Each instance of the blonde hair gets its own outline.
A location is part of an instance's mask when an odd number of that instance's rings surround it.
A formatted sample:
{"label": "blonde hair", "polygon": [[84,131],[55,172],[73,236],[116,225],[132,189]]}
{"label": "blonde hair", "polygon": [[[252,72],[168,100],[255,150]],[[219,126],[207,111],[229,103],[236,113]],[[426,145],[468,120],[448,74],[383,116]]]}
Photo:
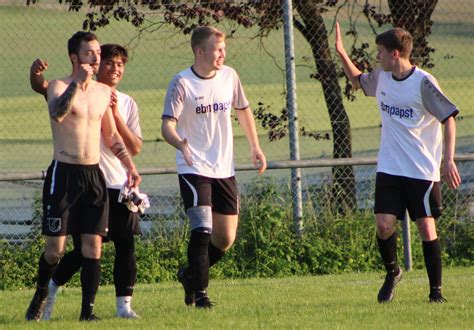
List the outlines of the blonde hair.
{"label": "blonde hair", "polygon": [[202,26],[195,28],[192,32],[191,41],[191,45],[193,52],[194,52],[196,48],[201,47],[203,47],[205,43],[210,37],[214,35],[220,41],[224,41],[225,39],[225,33],[222,32],[216,28],[215,28],[211,26]]}

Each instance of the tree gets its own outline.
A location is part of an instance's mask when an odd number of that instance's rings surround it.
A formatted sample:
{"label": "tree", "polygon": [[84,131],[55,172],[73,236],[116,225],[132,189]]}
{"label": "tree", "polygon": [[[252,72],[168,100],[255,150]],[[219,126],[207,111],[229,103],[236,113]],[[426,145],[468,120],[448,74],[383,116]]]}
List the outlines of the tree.
{"label": "tree", "polygon": [[[335,64],[330,50],[328,33],[323,15],[327,11],[336,8],[336,14],[344,7],[358,8],[373,28],[373,21],[379,26],[389,24],[405,28],[414,35],[414,58],[424,66],[432,66],[430,55],[434,50],[428,46],[427,38],[431,32],[431,17],[438,0],[387,0],[390,13],[386,14],[367,1],[327,0],[293,0],[296,12],[294,22],[295,27],[310,45],[316,70],[311,76],[321,83],[324,97],[332,128],[333,158],[352,158],[352,143],[350,122],[343,103],[343,94],[350,100],[355,99],[348,79],[342,92],[338,79],[344,75]],[[282,0],[266,0],[232,1],[214,0],[193,2],[162,0],[87,0],[90,10],[86,15],[83,25],[83,30],[93,30],[108,25],[111,19],[125,20],[137,27],[165,23],[173,26],[186,34],[191,32],[194,27],[201,25],[220,22],[225,19],[233,21],[246,28],[257,27],[259,36],[263,38],[272,30],[280,28],[283,22]],[[352,166],[341,166],[332,168],[333,180],[333,201],[339,211],[356,208],[356,204],[354,171]],[[256,118],[268,132],[271,141],[286,136],[288,116],[284,108],[279,116],[271,113],[265,105],[260,103],[256,110]],[[361,71],[372,70],[373,59],[368,51],[369,45],[365,44],[358,46],[354,43],[349,54]],[[161,13],[164,21],[159,23],[146,21],[142,8]],[[85,5],[82,0],[57,0],[68,4],[69,10],[78,11]],[[301,134],[317,139],[331,137],[309,132],[301,125]],[[356,38],[357,34],[356,25],[352,25],[347,34]],[[27,0],[27,4],[37,2],[40,0]]]}

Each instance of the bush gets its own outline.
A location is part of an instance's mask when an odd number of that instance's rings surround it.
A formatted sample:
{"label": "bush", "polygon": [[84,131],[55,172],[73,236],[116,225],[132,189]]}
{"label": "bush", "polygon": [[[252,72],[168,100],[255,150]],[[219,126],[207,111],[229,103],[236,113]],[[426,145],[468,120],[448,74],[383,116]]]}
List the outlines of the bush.
{"label": "bush", "polygon": [[[344,272],[362,272],[382,268],[375,237],[374,215],[369,211],[347,212],[342,216],[329,207],[321,209],[327,199],[323,191],[305,203],[304,230],[300,236],[296,235],[292,218],[290,190],[282,191],[280,186],[268,179],[261,178],[246,187],[241,202],[240,222],[237,239],[233,247],[211,271],[213,278],[260,277],[274,277],[310,274],[330,274]],[[144,237],[137,239],[136,248],[139,283],[154,283],[174,279],[178,266],[186,263],[186,254],[189,229],[183,215],[178,214],[171,218],[167,218],[155,216],[153,230]],[[445,211],[445,215],[437,223],[443,251],[443,261],[445,265],[456,266],[474,265],[474,224],[465,217],[461,216],[465,210],[462,201]],[[20,247],[0,241],[0,289],[34,287],[39,255],[43,252],[44,240],[40,236]],[[101,284],[113,284],[114,247],[112,243],[104,244]],[[421,242],[415,224],[411,223],[413,266],[417,268],[424,268]],[[403,253],[402,234],[398,240],[398,253],[400,262],[403,263]],[[68,285],[79,285],[79,276],[77,274]],[[312,203],[318,203],[319,208],[318,212]]]}

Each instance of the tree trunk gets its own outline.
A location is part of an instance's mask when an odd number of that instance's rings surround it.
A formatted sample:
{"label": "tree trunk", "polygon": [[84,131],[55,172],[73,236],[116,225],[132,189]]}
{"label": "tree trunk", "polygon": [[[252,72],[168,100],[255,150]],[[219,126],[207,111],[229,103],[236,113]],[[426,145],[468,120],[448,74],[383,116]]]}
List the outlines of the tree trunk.
{"label": "tree trunk", "polygon": [[413,63],[423,66],[428,66],[430,59],[430,53],[434,50],[428,46],[427,38],[431,33],[431,27],[432,25],[431,16],[437,4],[438,0],[389,0],[388,2],[393,21],[393,26],[404,28],[412,34],[413,38],[413,44],[412,59]]}
{"label": "tree trunk", "polygon": [[[327,30],[324,24],[324,20],[317,5],[317,1],[303,0],[294,0],[295,6],[304,24],[295,24],[296,28],[301,32],[311,47],[316,66],[318,79],[321,83],[330,119],[333,135],[333,158],[348,158],[352,157],[352,143],[350,122],[344,107],[338,79],[337,69],[332,59],[329,47]],[[343,212],[348,209],[353,210],[356,206],[356,191],[354,171],[352,166],[338,166],[332,168],[333,180],[333,200],[336,204],[338,211]]]}

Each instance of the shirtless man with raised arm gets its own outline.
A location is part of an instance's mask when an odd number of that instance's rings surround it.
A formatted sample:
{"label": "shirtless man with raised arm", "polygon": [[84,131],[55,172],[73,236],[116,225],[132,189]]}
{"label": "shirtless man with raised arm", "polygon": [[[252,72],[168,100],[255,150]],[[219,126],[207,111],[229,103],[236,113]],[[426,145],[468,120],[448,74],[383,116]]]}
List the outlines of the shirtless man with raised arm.
{"label": "shirtless man with raised arm", "polygon": [[51,81],[48,86],[47,97],[54,147],[53,160],[48,169],[43,191],[43,222],[42,233],[46,236],[45,249],[39,260],[37,288],[26,314],[26,320],[40,320],[48,292],[48,283],[64,251],[67,234],[81,235],[81,251],[84,258],[81,272],[82,304],[80,319],[88,321],[97,319],[92,312],[100,277],[100,261],[102,237],[107,236],[108,224],[108,203],[107,190],[103,174],[99,167],[101,130],[105,142],[127,169],[128,181],[131,186],[140,185],[141,179],[116,128],[109,105],[111,101],[111,92],[109,87],[91,79],[100,65],[100,45],[93,33],[80,31],[74,34],[68,41],[68,51],[73,68],[70,76]]}

